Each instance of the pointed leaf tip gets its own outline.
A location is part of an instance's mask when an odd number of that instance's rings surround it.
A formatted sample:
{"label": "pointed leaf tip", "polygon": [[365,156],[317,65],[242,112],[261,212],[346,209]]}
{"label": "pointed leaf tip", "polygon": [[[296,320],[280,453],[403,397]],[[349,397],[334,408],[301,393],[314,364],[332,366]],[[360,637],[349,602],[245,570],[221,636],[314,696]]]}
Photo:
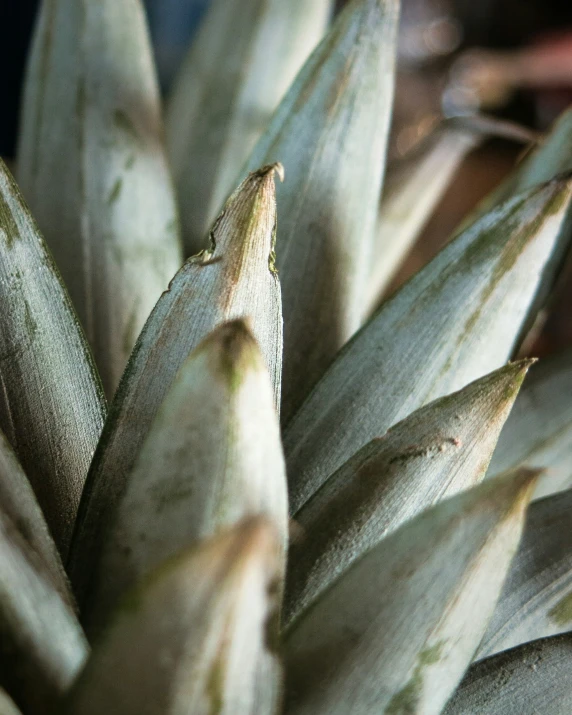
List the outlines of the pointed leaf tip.
{"label": "pointed leaf tip", "polygon": [[92,564],[88,597],[83,604],[84,620],[91,636],[100,629],[119,596],[161,563],[182,549],[232,526],[249,515],[263,514],[272,520],[281,536],[283,564],[285,560],[288,510],[285,467],[270,378],[258,345],[243,319],[219,325],[191,354],[175,378],[151,425],[131,472],[125,479],[122,493],[118,495],[109,527],[100,531],[101,549],[99,558]]}
{"label": "pointed leaf tip", "polygon": [[276,638],[278,604],[275,583],[280,570],[280,545],[274,527],[266,520],[257,518],[247,521],[164,564],[147,578],[124,600],[70,694],[67,711],[80,715],[120,712],[129,715],[144,712],[150,715],[174,715],[185,712],[216,712],[235,715],[249,715],[254,712],[269,713],[276,711],[280,687],[280,666],[272,648]]}

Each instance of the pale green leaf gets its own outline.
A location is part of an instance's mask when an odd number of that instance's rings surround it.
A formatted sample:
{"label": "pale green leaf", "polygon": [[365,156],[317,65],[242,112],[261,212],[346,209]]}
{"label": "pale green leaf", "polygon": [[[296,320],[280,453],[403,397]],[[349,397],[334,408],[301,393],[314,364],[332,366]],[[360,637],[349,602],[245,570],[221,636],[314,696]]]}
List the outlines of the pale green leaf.
{"label": "pale green leaf", "polygon": [[11,699],[4,691],[0,689],[0,715],[21,715],[19,710]]}
{"label": "pale green leaf", "polygon": [[467,153],[477,146],[482,137],[476,133],[453,128],[442,128],[425,146],[422,153],[415,156],[386,179],[377,224],[373,260],[366,299],[366,314],[371,313],[377,306],[390,281],[412,247]]}
{"label": "pale green leaf", "polygon": [[76,531],[70,568],[72,581],[81,604],[85,591],[84,581],[91,573],[93,554],[102,533],[106,530],[115,503],[122,493],[129,473],[156,414],[178,371],[194,348],[217,326],[230,319],[249,317],[251,330],[259,345],[271,375],[275,397],[279,398],[282,339],[282,325],[279,281],[272,263],[276,221],[274,174],[278,167],[270,166],[250,175],[229,200],[211,232],[211,247],[203,253],[188,260],[172,281],[169,290],[163,294],[140,336],[113,404],[105,432],[94,461],[83,498]]}
{"label": "pale green leaf", "polygon": [[200,539],[209,537],[250,515],[265,514],[273,521],[282,539],[282,550],[285,555],[288,524],[286,477],[273,391],[265,364],[255,341],[242,320],[221,325],[205,339],[182,366],[155,417],[116,507],[112,527],[103,536],[103,549],[89,588],[89,605],[83,614],[92,629],[92,612],[105,615],[118,596],[165,560]]}
{"label": "pale green leaf", "polygon": [[280,232],[277,250],[284,302],[285,336],[283,411],[286,421],[324,371],[337,351],[361,324],[382,178],[393,94],[395,46],[399,0],[355,0],[346,6],[328,34],[309,59],[284,99],[248,162],[250,169],[274,161],[283,162],[288,180],[278,192]]}
{"label": "pale green leaf", "polygon": [[491,622],[478,652],[478,657],[484,657],[531,640],[564,632],[572,629],[572,490],[535,502],[529,510],[521,544],[513,563]]}
{"label": "pale green leaf", "polygon": [[572,635],[542,639],[504,652],[475,664],[468,672],[455,696],[444,711],[445,715],[547,715],[568,715],[572,710],[572,686],[570,678],[572,663]]}
{"label": "pale green leaf", "polygon": [[48,713],[67,690],[85,661],[88,651],[87,642],[71,608],[66,604],[52,583],[51,576],[46,570],[44,564],[22,536],[16,524],[0,511],[0,630],[1,634],[0,663],[0,682],[13,696],[26,713]]}
{"label": "pale green leaf", "polygon": [[295,513],[331,473],[366,443],[427,402],[454,391],[504,364],[512,355],[537,308],[553,282],[570,237],[561,230],[572,196],[572,179],[560,179],[519,195],[492,211],[446,246],[436,258],[390,299],[343,350],[286,429],[284,442],[290,482],[291,507]]}
{"label": "pale green leaf", "polygon": [[38,18],[25,85],[18,156],[18,179],[57,262],[91,344],[108,395],[113,394],[139,332],[162,291],[182,261],[174,194],[165,158],[158,91],[141,0],[44,0]]}
{"label": "pale green leaf", "polygon": [[401,527],[352,565],[316,602],[300,615],[285,634],[286,711],[287,715],[347,715],[420,713],[438,715],[460,681],[483,634],[519,540],[526,507],[534,485],[535,473],[522,471],[483,484],[439,504]]}
{"label": "pale green leaf", "polygon": [[16,527],[29,548],[42,562],[52,581],[53,585],[67,603],[72,605],[73,601],[61,559],[47,525],[43,514],[28,480],[17,458],[3,433],[0,430],[0,511],[5,514]]}
{"label": "pale green leaf", "polygon": [[186,253],[191,255],[204,248],[208,229],[224,201],[234,187],[236,178],[282,97],[300,68],[323,34],[333,4],[331,0],[212,0],[174,85],[167,112],[167,143],[178,191]]}
{"label": "pale green leaf", "polygon": [[505,367],[471,384],[458,393],[442,398],[417,411],[388,431],[385,436],[369,443],[335,473],[294,516],[302,530],[302,536],[290,548],[284,619],[285,626],[355,560],[403,523],[440,500],[478,483],[483,478],[500,431],[512,406],[530,363],[522,362]]}
{"label": "pale green leaf", "polygon": [[116,713],[124,715],[272,715],[276,712],[280,688],[280,667],[272,648],[276,638],[277,602],[274,584],[280,570],[279,544],[273,530],[264,520],[254,518],[165,564],[126,599],[99,643],[72,692],[67,712],[77,715]]}
{"label": "pale green leaf", "polygon": [[572,484],[572,350],[542,359],[533,369],[502,432],[488,471],[488,476],[493,476],[514,467],[522,465],[546,469],[538,484],[536,498],[569,488]]}
{"label": "pale green leaf", "polygon": [[57,545],[64,556],[67,550],[84,482],[104,422],[105,404],[98,377],[85,339],[51,257],[14,181],[4,164],[0,162],[0,346],[0,426],[17,454],[37,496]]}

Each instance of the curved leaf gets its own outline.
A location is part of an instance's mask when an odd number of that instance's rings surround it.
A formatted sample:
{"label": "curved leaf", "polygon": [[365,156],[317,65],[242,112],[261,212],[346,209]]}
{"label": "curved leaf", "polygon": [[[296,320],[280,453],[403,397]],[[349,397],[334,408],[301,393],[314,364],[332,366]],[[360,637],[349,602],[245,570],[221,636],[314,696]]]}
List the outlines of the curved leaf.
{"label": "curved leaf", "polygon": [[0,302],[0,425],[18,456],[35,492],[60,551],[66,554],[83,485],[104,422],[105,404],[98,377],[85,339],[51,257],[15,183],[4,164],[0,162]]}
{"label": "curved leaf", "polygon": [[498,445],[494,453],[487,475],[491,477],[517,466],[541,467],[546,470],[538,483],[536,498],[572,487],[572,396],[572,350],[545,358],[533,369],[500,436]]}
{"label": "curved leaf", "polygon": [[499,654],[475,664],[468,672],[460,687],[445,711],[444,715],[467,715],[474,713],[481,715],[537,715],[541,713],[564,715],[572,711],[572,688],[569,675],[572,664],[572,634],[543,639]]}
{"label": "curved leaf", "polygon": [[309,59],[284,99],[248,162],[251,169],[264,163],[281,161],[289,179],[278,193],[280,239],[277,249],[284,303],[285,333],[283,412],[286,421],[328,365],[336,352],[361,324],[383,171],[394,84],[394,62],[399,0],[353,0],[340,15],[331,30]]}
{"label": "curved leaf", "polygon": [[287,428],[284,441],[293,511],[297,511],[335,469],[366,443],[427,402],[453,391],[500,366],[510,357],[555,276],[570,237],[560,231],[571,200],[572,179],[561,179],[521,194],[494,210],[446,246],[436,258],[391,298],[343,350]]}
{"label": "curved leaf", "polygon": [[322,36],[333,4],[332,0],[213,0],[175,81],[167,112],[167,143],[177,185],[187,255],[192,255],[205,247],[205,238],[218,210],[233,188],[236,178],[279,102],[301,66]]}
{"label": "curved leaf", "polygon": [[304,536],[291,547],[288,560],[288,573],[284,620],[285,626],[355,560],[397,527],[443,498],[476,484],[483,478],[500,431],[515,399],[530,362],[522,362],[505,367],[452,395],[442,398],[415,412],[379,438],[366,445],[334,474],[294,516]]}
{"label": "curved leaf", "polygon": [[182,261],[174,194],[164,153],[158,91],[142,5],[138,0],[43,0],[36,28],[25,86],[18,157],[18,179],[59,266],[92,347],[108,394],[113,395],[138,334],[159,296]]}
{"label": "curved leaf", "polygon": [[43,564],[24,539],[17,528],[4,513],[0,512],[0,630],[2,637],[0,652],[0,682],[13,696],[25,712],[52,713],[54,706],[68,689],[86,659],[88,650],[87,643],[73,612],[56,590]]}
{"label": "curved leaf", "polygon": [[273,380],[275,395],[279,397],[282,329],[279,281],[272,264],[276,217],[274,178],[275,166],[268,166],[250,175],[231,197],[211,231],[211,248],[186,262],[161,298],[143,330],[129,363],[115,400],[84,491],[70,562],[71,578],[80,602],[85,594],[85,581],[90,575],[97,542],[108,527],[108,522],[152,422],[179,369],[193,349],[217,326],[230,319],[250,316],[253,333],[259,344]]}
{"label": "curved leaf", "polygon": [[446,128],[436,133],[422,154],[414,156],[408,164],[400,170],[391,183],[386,179],[377,223],[374,253],[366,300],[366,314],[370,314],[378,305],[385,289],[410,250],[466,155],[477,146],[482,137],[473,132],[452,128]]}
{"label": "curved leaf", "polygon": [[564,632],[572,629],[572,528],[572,490],[533,503],[529,511],[521,544],[513,563],[486,634],[479,648],[478,657],[484,657],[531,640]]}
{"label": "curved leaf", "polygon": [[274,642],[277,604],[273,584],[280,569],[279,548],[273,530],[263,519],[253,519],[189,552],[185,552],[153,574],[122,605],[70,694],[68,711],[77,715],[119,713],[127,715],[184,715],[191,713],[216,713],[222,715],[273,715],[277,706],[280,670],[276,657],[269,648],[268,637]]}
{"label": "curved leaf", "polygon": [[439,713],[464,674],[489,619],[520,536],[525,509],[534,486],[535,473],[522,472],[488,482],[439,504],[403,526],[359,559],[292,624],[285,637],[286,709],[287,715],[366,713]]}
{"label": "curved leaf", "polygon": [[117,505],[112,527],[103,537],[103,552],[88,589],[90,606],[83,612],[91,626],[90,613],[105,614],[118,596],[165,560],[199,539],[209,537],[250,515],[265,514],[273,521],[282,539],[283,555],[286,547],[288,516],[285,468],[272,389],[265,364],[255,341],[242,320],[221,325],[207,337],[182,366],[155,417]]}
{"label": "curved leaf", "polygon": [[41,560],[51,579],[55,588],[68,604],[73,605],[73,600],[61,559],[47,525],[43,514],[27,478],[17,458],[3,433],[0,431],[0,511],[5,514],[16,527],[29,548]]}

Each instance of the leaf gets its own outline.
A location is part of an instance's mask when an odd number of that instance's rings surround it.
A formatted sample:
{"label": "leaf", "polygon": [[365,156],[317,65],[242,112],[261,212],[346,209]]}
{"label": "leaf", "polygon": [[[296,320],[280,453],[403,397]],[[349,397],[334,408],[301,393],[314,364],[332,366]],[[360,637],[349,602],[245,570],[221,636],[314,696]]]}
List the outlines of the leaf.
{"label": "leaf", "polygon": [[58,264],[91,345],[108,395],[112,396],[136,339],[153,306],[182,262],[175,201],[163,146],[159,96],[142,5],[138,0],[99,0],[93,3],[74,0],[44,0],[38,18],[25,85],[18,156],[18,179]]}
{"label": "leaf", "polygon": [[570,525],[572,518],[572,490],[537,501],[530,507],[521,544],[513,563],[487,632],[479,648],[478,657],[484,657],[531,640],[564,632],[572,629],[572,532]]}
{"label": "leaf", "polygon": [[561,179],[521,194],[491,212],[446,246],[438,256],[391,298],[343,350],[287,428],[284,440],[293,510],[297,511],[334,471],[358,449],[421,406],[464,385],[503,365],[514,351],[555,276],[570,237],[560,231],[571,200],[572,179]]}
{"label": "leaf", "polygon": [[4,691],[0,689],[0,715],[22,715],[18,709],[11,699]]}
{"label": "leaf", "polygon": [[205,247],[205,238],[217,212],[233,188],[236,178],[279,102],[301,66],[322,36],[333,4],[331,0],[213,0],[175,81],[167,111],[167,143],[178,191],[187,255],[192,255]]}
{"label": "leaf", "polygon": [[275,640],[276,612],[277,605],[273,585],[279,571],[280,557],[277,539],[268,523],[261,518],[247,521],[190,552],[185,552],[157,571],[124,602],[72,691],[67,711],[76,715],[119,713],[123,715],[175,715],[219,713],[223,715],[271,714],[275,712],[279,693],[280,666],[266,638]]}
{"label": "leaf", "polygon": [[85,594],[85,579],[90,576],[96,543],[109,527],[108,521],[154,418],[178,371],[194,348],[216,327],[227,320],[249,316],[252,332],[259,344],[272,378],[276,399],[280,393],[280,375],[282,328],[279,280],[272,264],[276,217],[274,173],[282,167],[268,166],[250,175],[229,200],[211,232],[211,249],[188,260],[173,280],[151,315],[135,348],[113,406],[86,485],[75,534],[70,566],[71,579],[80,604]]}
{"label": "leaf", "polygon": [[395,49],[399,2],[395,0],[356,0],[347,5],[328,34],[309,59],[284,99],[248,162],[251,169],[264,163],[281,161],[289,179],[278,193],[280,236],[277,249],[284,304],[285,336],[283,410],[284,424],[331,361],[337,351],[361,324],[384,164],[387,138],[393,96]]}
{"label": "leaf", "polygon": [[409,713],[439,713],[461,679],[484,632],[520,536],[525,509],[534,486],[535,472],[523,471],[488,482],[439,504],[401,527],[358,560],[295,621],[285,634],[286,715],[368,713],[395,715]]}
{"label": "leaf", "polygon": [[286,626],[359,557],[402,524],[443,498],[479,483],[484,475],[499,434],[531,362],[523,361],[498,370],[452,395],[442,398],[419,410],[364,447],[329,478],[295,515],[295,520],[303,530],[303,539],[292,544],[288,559],[288,573],[284,620]]}
{"label": "leaf", "polygon": [[0,681],[26,713],[49,713],[71,684],[87,656],[88,646],[75,615],[56,590],[44,565],[22,536],[14,523],[0,510],[0,631],[2,635],[2,646],[0,650]]}
{"label": "leaf", "polygon": [[50,255],[13,179],[4,164],[0,162],[0,302],[0,426],[17,454],[37,496],[60,552],[66,553],[85,477],[103,425],[106,408],[98,377],[85,339]]}
{"label": "leaf", "polygon": [[572,391],[572,351],[568,351],[544,358],[532,371],[501,434],[488,471],[488,476],[492,477],[508,469],[523,465],[542,468],[546,470],[538,484],[536,498],[572,487],[572,405],[570,398]]}
{"label": "leaf", "polygon": [[393,276],[407,255],[465,157],[484,138],[473,132],[452,128],[443,128],[429,141],[422,154],[414,156],[412,160],[398,170],[389,186],[387,179],[378,217],[373,261],[368,286],[366,301],[367,307],[366,314],[370,314],[378,305],[383,294]]}
{"label": "leaf", "polygon": [[61,559],[47,525],[43,514],[28,480],[17,458],[3,433],[0,430],[0,510],[16,527],[29,548],[40,560],[51,578],[53,585],[64,600],[73,608],[73,600]]}
{"label": "leaf", "polygon": [[208,336],[183,364],[154,419],[118,503],[110,531],[103,535],[104,545],[97,569],[92,569],[92,582],[88,590],[90,607],[83,611],[91,627],[93,612],[105,615],[120,595],[168,558],[200,539],[207,538],[251,515],[266,514],[277,527],[285,554],[288,524],[286,476],[272,387],[259,348],[243,321],[235,321],[221,326]]}
{"label": "leaf", "polygon": [[444,711],[445,715],[467,715],[474,712],[480,715],[535,715],[542,713],[564,714],[572,711],[572,689],[569,675],[572,662],[572,635],[544,639],[504,652],[473,665],[449,705]]}

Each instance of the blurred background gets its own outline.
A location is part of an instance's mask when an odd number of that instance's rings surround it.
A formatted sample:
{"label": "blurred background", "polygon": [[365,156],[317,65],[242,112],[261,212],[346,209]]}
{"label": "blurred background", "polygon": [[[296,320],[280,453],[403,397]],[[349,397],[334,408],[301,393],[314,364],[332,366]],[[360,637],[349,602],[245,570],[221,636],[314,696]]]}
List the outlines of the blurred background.
{"label": "blurred background", "polygon": [[[572,0],[402,0],[402,8],[396,97],[389,157],[389,169],[412,154],[442,118],[481,112],[518,123],[536,132],[544,131],[559,113],[572,102]],[[484,143],[467,157],[416,246],[394,281],[393,289],[432,257],[466,213],[509,171],[523,150],[523,143],[497,137]],[[38,4],[37,0],[0,0],[0,49],[3,71],[2,110],[0,114],[0,156],[13,157],[20,93],[26,56]],[[166,93],[210,0],[145,0],[162,89]],[[537,352],[555,349],[561,342],[572,342],[572,316],[567,308],[572,302],[572,276],[559,310],[544,330]],[[346,0],[338,0],[339,11]]]}

